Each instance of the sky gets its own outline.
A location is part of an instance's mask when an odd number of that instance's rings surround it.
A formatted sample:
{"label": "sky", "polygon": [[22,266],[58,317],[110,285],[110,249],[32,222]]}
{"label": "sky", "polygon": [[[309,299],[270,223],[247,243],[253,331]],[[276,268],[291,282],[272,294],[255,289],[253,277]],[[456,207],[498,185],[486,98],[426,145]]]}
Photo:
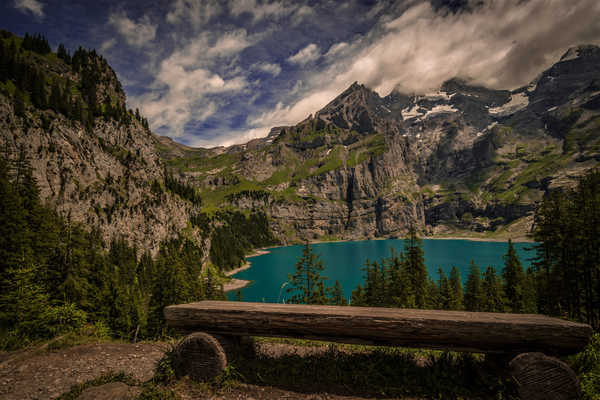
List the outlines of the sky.
{"label": "sky", "polygon": [[78,0],[3,0],[0,5],[0,27],[20,35],[27,33],[43,33],[54,48],[61,42],[73,51],[78,47],[94,48],[108,60],[123,84],[130,108],[138,108],[147,117],[154,132],[190,146],[208,147],[246,142],[251,139],[266,136],[272,127],[296,124],[323,107],[356,80],[384,96],[395,90],[416,95],[434,91],[447,79],[458,77],[492,88],[515,89],[528,83],[559,59],[568,48],[582,44],[600,44],[600,0],[352,0],[348,1],[224,0]]}

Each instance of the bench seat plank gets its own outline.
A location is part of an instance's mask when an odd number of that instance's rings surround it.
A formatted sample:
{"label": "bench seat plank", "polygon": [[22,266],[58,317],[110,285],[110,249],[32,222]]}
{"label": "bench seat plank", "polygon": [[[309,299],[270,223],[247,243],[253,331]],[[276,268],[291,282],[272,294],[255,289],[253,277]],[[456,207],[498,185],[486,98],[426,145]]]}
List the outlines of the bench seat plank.
{"label": "bench seat plank", "polygon": [[487,353],[517,353],[541,351],[550,354],[571,354],[579,351],[586,346],[593,333],[589,325],[533,314],[483,313],[473,312],[361,307],[353,307],[214,301],[203,301],[195,303],[169,306],[164,309],[165,318],[169,326],[184,331],[199,331],[229,335],[247,335],[304,338],[350,343],[385,345]]}

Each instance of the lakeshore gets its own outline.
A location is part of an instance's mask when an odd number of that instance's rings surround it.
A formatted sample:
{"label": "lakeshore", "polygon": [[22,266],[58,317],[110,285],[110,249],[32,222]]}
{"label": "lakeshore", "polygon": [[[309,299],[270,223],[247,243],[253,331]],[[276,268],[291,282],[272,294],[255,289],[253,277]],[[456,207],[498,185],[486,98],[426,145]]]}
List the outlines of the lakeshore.
{"label": "lakeshore", "polygon": [[[228,292],[239,290],[249,285],[251,282],[250,280],[246,280],[234,278],[231,278],[231,280],[223,285],[223,291],[227,293]],[[225,272],[226,277],[231,277],[236,274],[240,272],[249,269],[251,266],[251,262],[247,260],[245,264],[235,269]],[[270,252],[267,248],[263,248],[254,251],[250,255],[246,256],[246,259],[266,254]]]}

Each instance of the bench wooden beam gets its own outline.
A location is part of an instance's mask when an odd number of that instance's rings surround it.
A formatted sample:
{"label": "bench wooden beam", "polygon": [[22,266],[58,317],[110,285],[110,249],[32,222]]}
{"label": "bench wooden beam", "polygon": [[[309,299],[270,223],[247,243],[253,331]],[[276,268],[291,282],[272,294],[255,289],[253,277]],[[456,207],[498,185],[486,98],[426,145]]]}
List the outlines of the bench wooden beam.
{"label": "bench wooden beam", "polygon": [[164,311],[166,320],[170,326],[188,332],[200,331],[228,335],[289,337],[317,339],[337,342],[400,346],[486,353],[506,353],[513,354],[531,352],[562,355],[576,353],[586,346],[592,335],[591,326],[540,315],[526,314],[486,313],[386,308],[325,306],[217,301],[201,301],[203,302],[169,306]]}

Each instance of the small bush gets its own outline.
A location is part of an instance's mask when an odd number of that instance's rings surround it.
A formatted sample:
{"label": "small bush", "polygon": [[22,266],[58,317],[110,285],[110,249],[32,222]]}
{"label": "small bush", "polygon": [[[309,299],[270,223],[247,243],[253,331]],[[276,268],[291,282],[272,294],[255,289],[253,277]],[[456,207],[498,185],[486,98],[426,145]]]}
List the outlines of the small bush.
{"label": "small bush", "polygon": [[589,345],[580,353],[575,356],[573,362],[573,368],[577,374],[581,383],[583,394],[583,398],[586,400],[600,400],[600,333],[598,333],[593,336]]}
{"label": "small bush", "polygon": [[86,313],[78,308],[74,303],[67,303],[59,306],[50,307],[46,312],[44,316],[49,332],[52,336],[67,332],[80,330],[85,325],[87,318]]}

